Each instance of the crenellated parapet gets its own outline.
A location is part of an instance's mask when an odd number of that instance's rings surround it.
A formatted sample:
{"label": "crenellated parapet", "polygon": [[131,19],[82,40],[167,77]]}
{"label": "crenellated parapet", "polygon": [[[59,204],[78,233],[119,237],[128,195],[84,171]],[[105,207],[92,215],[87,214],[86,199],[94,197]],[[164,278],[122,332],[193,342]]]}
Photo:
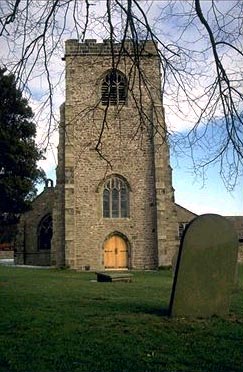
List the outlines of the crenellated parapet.
{"label": "crenellated parapet", "polygon": [[143,55],[143,57],[147,56],[156,55],[157,51],[156,43],[150,40],[141,40],[137,45],[131,40],[125,40],[124,42],[111,44],[110,38],[100,43],[95,39],[86,39],[84,42],[80,43],[75,39],[71,39],[66,41],[65,46],[65,56],[88,55],[104,55],[110,56],[111,54],[116,55],[130,55],[139,54]]}

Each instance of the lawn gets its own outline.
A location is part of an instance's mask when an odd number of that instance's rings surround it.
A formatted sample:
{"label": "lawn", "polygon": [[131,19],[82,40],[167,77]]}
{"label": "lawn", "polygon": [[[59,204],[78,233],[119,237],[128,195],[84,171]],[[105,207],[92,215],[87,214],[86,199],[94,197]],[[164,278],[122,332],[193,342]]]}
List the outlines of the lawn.
{"label": "lawn", "polygon": [[240,277],[239,288],[232,296],[230,315],[224,318],[199,319],[195,320],[169,318],[166,313],[168,307],[172,282],[172,271],[134,272],[133,283],[94,283],[95,274],[90,272],[77,272],[69,270],[41,270],[7,267],[1,266],[0,270],[1,280],[1,309],[0,372],[7,372],[125,372],[196,371],[211,372],[224,372],[243,371],[243,267],[240,267]]}

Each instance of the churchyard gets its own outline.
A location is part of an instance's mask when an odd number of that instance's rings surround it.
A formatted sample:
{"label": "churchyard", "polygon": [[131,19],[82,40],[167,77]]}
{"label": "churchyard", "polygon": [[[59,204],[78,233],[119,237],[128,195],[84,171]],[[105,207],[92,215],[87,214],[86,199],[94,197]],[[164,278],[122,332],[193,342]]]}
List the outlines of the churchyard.
{"label": "churchyard", "polygon": [[168,310],[172,285],[172,270],[133,272],[132,282],[98,283],[94,272],[78,272],[71,270],[59,270],[53,269],[41,270],[0,266],[1,286],[1,316],[0,371],[7,372],[132,372],[188,371],[197,372],[243,372],[243,266],[239,266],[239,282],[232,295],[229,314],[222,317],[213,316],[208,318],[191,319],[184,317],[168,317]]}

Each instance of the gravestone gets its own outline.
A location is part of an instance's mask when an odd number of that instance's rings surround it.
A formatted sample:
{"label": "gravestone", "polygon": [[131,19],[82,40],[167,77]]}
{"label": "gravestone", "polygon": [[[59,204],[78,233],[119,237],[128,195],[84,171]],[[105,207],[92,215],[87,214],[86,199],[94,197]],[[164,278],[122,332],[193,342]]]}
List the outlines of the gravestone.
{"label": "gravestone", "polygon": [[237,262],[238,244],[237,236],[230,222],[225,218],[221,216],[213,214],[206,214],[195,218],[188,226],[183,236],[179,250],[171,296],[169,312],[171,316],[206,317],[217,315],[225,315],[229,312],[230,297],[233,288]]}

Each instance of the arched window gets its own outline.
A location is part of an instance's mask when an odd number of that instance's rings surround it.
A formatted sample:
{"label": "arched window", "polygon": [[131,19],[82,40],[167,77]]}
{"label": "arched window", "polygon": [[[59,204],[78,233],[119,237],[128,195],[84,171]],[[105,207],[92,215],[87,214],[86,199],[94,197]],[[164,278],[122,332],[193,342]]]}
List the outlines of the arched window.
{"label": "arched window", "polygon": [[125,77],[123,74],[116,70],[111,70],[110,72],[106,74],[102,81],[101,90],[101,99],[102,105],[115,105],[124,104],[126,103],[127,95],[127,82]]}
{"label": "arched window", "polygon": [[129,217],[129,191],[128,186],[124,180],[116,176],[113,176],[107,180],[104,185],[103,192],[103,217],[108,218],[124,218]]}
{"label": "arched window", "polygon": [[53,180],[51,179],[46,179],[45,182],[45,188],[53,188]]}
{"label": "arched window", "polygon": [[38,228],[38,248],[39,250],[46,249],[51,249],[52,229],[52,217],[49,213],[48,215],[44,216],[40,222]]}

